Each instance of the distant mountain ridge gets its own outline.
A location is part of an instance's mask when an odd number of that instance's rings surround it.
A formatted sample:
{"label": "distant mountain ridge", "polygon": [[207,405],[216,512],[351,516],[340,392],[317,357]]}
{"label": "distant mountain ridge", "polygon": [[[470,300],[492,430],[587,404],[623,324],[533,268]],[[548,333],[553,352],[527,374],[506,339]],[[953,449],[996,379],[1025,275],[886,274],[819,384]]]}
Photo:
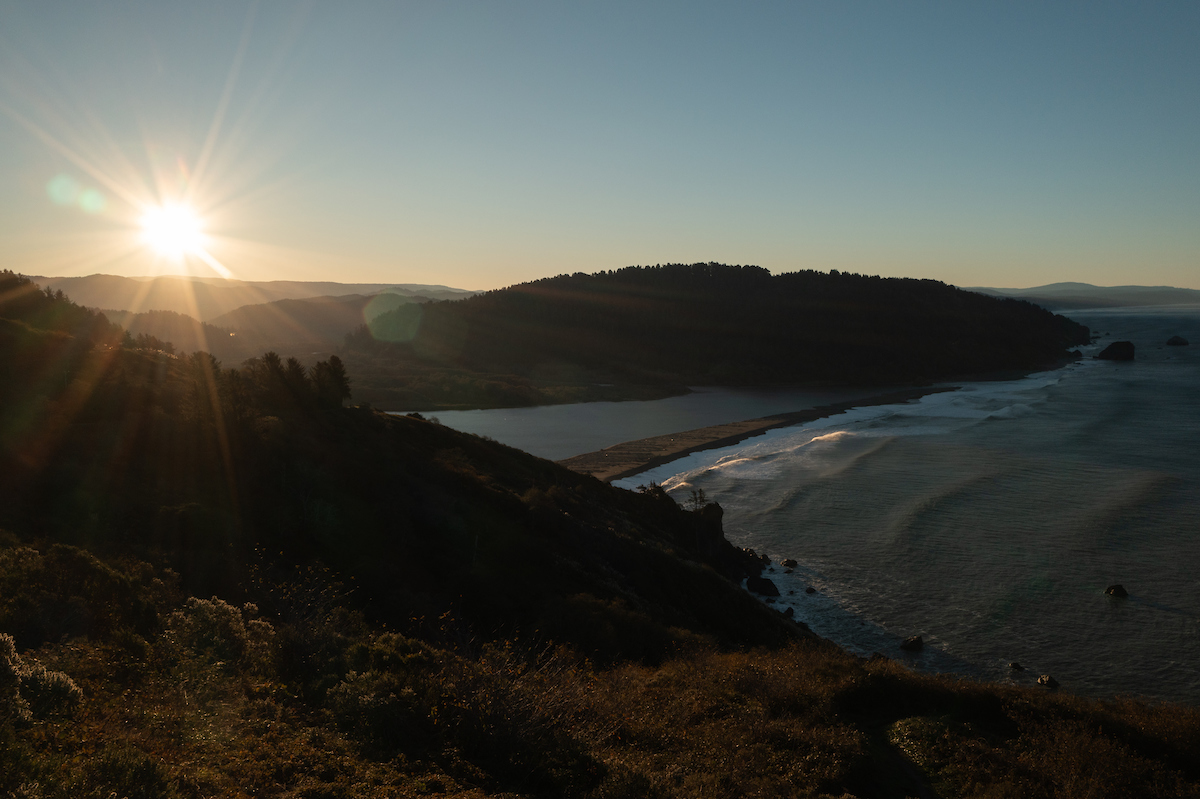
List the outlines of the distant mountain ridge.
{"label": "distant mountain ridge", "polygon": [[984,287],[964,287],[965,290],[993,296],[1008,297],[1025,300],[1052,310],[1070,310],[1103,307],[1129,307],[1171,305],[1200,305],[1200,290],[1163,286],[1142,286],[1132,285],[1107,287],[1077,282],[1060,282],[1037,287],[1019,289]]}
{"label": "distant mountain ridge", "polygon": [[346,335],[357,327],[405,304],[431,302],[429,297],[386,292],[369,296],[358,294],[277,300],[273,302],[242,306],[207,322],[201,322],[192,316],[171,311],[157,310],[136,313],[120,310],[102,309],[107,317],[134,335],[148,335],[173,344],[180,352],[207,351],[223,362],[234,364],[271,349],[285,356],[309,356],[315,353],[331,353],[341,345]]}
{"label": "distant mountain ridge", "polygon": [[60,277],[28,276],[41,287],[61,291],[81,306],[138,313],[157,310],[171,311],[207,322],[244,306],[262,304],[283,300],[334,296],[392,294],[421,297],[438,300],[459,299],[470,296],[476,292],[446,286],[399,283],[353,283],[286,281],[255,282],[196,277],[162,276],[139,278],[97,274],[83,277]]}
{"label": "distant mountain ridge", "polygon": [[212,320],[213,325],[234,331],[242,338],[256,342],[258,350],[296,351],[331,350],[341,345],[346,335],[362,324],[371,322],[375,317],[404,305],[433,301],[429,297],[386,292],[369,296],[359,294],[278,300],[268,303],[242,306]]}

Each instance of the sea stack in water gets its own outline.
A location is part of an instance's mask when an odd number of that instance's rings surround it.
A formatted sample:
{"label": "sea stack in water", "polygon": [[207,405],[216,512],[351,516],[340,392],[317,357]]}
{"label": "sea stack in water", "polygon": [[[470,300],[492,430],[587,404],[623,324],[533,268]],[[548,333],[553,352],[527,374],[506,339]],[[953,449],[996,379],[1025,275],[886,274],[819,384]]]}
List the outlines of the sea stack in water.
{"label": "sea stack in water", "polygon": [[780,594],[777,587],[770,579],[759,576],[748,576],[746,586],[748,591],[764,596],[771,597],[778,597]]}
{"label": "sea stack in water", "polygon": [[906,639],[899,645],[902,650],[914,652],[922,650],[924,645],[922,636],[918,635]]}
{"label": "sea stack in water", "polygon": [[1108,587],[1105,592],[1108,596],[1119,598],[1128,598],[1128,593],[1121,584],[1115,584]]}
{"label": "sea stack in water", "polygon": [[1166,343],[1167,345],[1172,346],[1189,346],[1189,341],[1180,336],[1176,335],[1170,338]]}
{"label": "sea stack in water", "polygon": [[1135,354],[1135,348],[1133,343],[1129,341],[1118,341],[1111,344],[1095,357],[1099,359],[1119,361],[1130,361],[1134,360]]}

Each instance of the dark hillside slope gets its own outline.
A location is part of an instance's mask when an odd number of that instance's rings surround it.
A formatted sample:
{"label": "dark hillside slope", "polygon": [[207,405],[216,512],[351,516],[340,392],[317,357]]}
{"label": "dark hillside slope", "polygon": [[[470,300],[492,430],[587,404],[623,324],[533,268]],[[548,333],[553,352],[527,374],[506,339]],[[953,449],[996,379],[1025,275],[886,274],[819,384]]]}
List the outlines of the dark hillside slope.
{"label": "dark hillside slope", "polygon": [[0,424],[25,424],[21,413],[67,390],[80,376],[80,370],[91,353],[134,345],[133,339],[107,320],[103,315],[77,305],[64,296],[61,291],[42,290],[26,278],[5,270],[0,272],[0,405],[6,412],[0,420]]}
{"label": "dark hillside slope", "polygon": [[[579,368],[634,381],[703,384],[893,383],[935,380],[1005,370],[1026,370],[1050,365],[1064,356],[1068,347],[1088,341],[1088,329],[1023,301],[987,297],[933,281],[812,272],[772,275],[762,267],[707,264],[629,267],[613,272],[565,275],[477,295],[466,300],[397,309],[372,324],[387,335],[353,337],[350,346],[391,348],[397,356],[446,363],[477,371],[505,371],[527,375]],[[379,344],[380,337],[401,343]]]}
{"label": "dark hillside slope", "polygon": [[[514,449],[414,418],[396,418],[323,400],[318,375],[266,355],[241,370],[223,369],[205,353],[180,359],[161,352],[92,349],[65,366],[65,380],[16,397],[2,409],[0,525],[32,536],[168,564],[200,595],[237,593],[259,551],[273,553],[267,564],[323,562],[342,580],[355,583],[370,612],[401,626],[415,618],[450,619],[466,638],[519,634],[568,643],[598,659],[656,659],[705,642],[731,646],[782,642],[800,630],[754,600],[717,572],[753,567],[753,561],[723,540],[718,506],[687,512],[661,492],[627,493]],[[30,332],[26,338],[45,355],[56,356],[63,334]]]}

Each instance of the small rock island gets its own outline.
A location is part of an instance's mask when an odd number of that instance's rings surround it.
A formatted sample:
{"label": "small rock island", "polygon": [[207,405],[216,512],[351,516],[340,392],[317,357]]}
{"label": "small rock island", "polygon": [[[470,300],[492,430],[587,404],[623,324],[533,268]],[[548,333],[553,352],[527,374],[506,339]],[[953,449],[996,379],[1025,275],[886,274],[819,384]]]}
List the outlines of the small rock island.
{"label": "small rock island", "polygon": [[1135,348],[1133,343],[1129,341],[1118,341],[1111,344],[1095,357],[1099,359],[1119,361],[1132,361],[1135,357]]}

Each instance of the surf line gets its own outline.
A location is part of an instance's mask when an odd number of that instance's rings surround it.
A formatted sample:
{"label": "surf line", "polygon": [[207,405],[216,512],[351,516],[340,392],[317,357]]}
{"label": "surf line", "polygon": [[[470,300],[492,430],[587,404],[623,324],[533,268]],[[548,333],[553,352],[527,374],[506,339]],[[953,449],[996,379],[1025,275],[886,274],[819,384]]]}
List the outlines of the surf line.
{"label": "surf line", "polygon": [[774,429],[808,423],[856,408],[906,403],[937,393],[959,390],[960,385],[909,389],[738,422],[716,425],[625,442],[593,452],[556,461],[561,465],[580,473],[590,475],[607,482],[626,478],[700,451],[731,446]]}

